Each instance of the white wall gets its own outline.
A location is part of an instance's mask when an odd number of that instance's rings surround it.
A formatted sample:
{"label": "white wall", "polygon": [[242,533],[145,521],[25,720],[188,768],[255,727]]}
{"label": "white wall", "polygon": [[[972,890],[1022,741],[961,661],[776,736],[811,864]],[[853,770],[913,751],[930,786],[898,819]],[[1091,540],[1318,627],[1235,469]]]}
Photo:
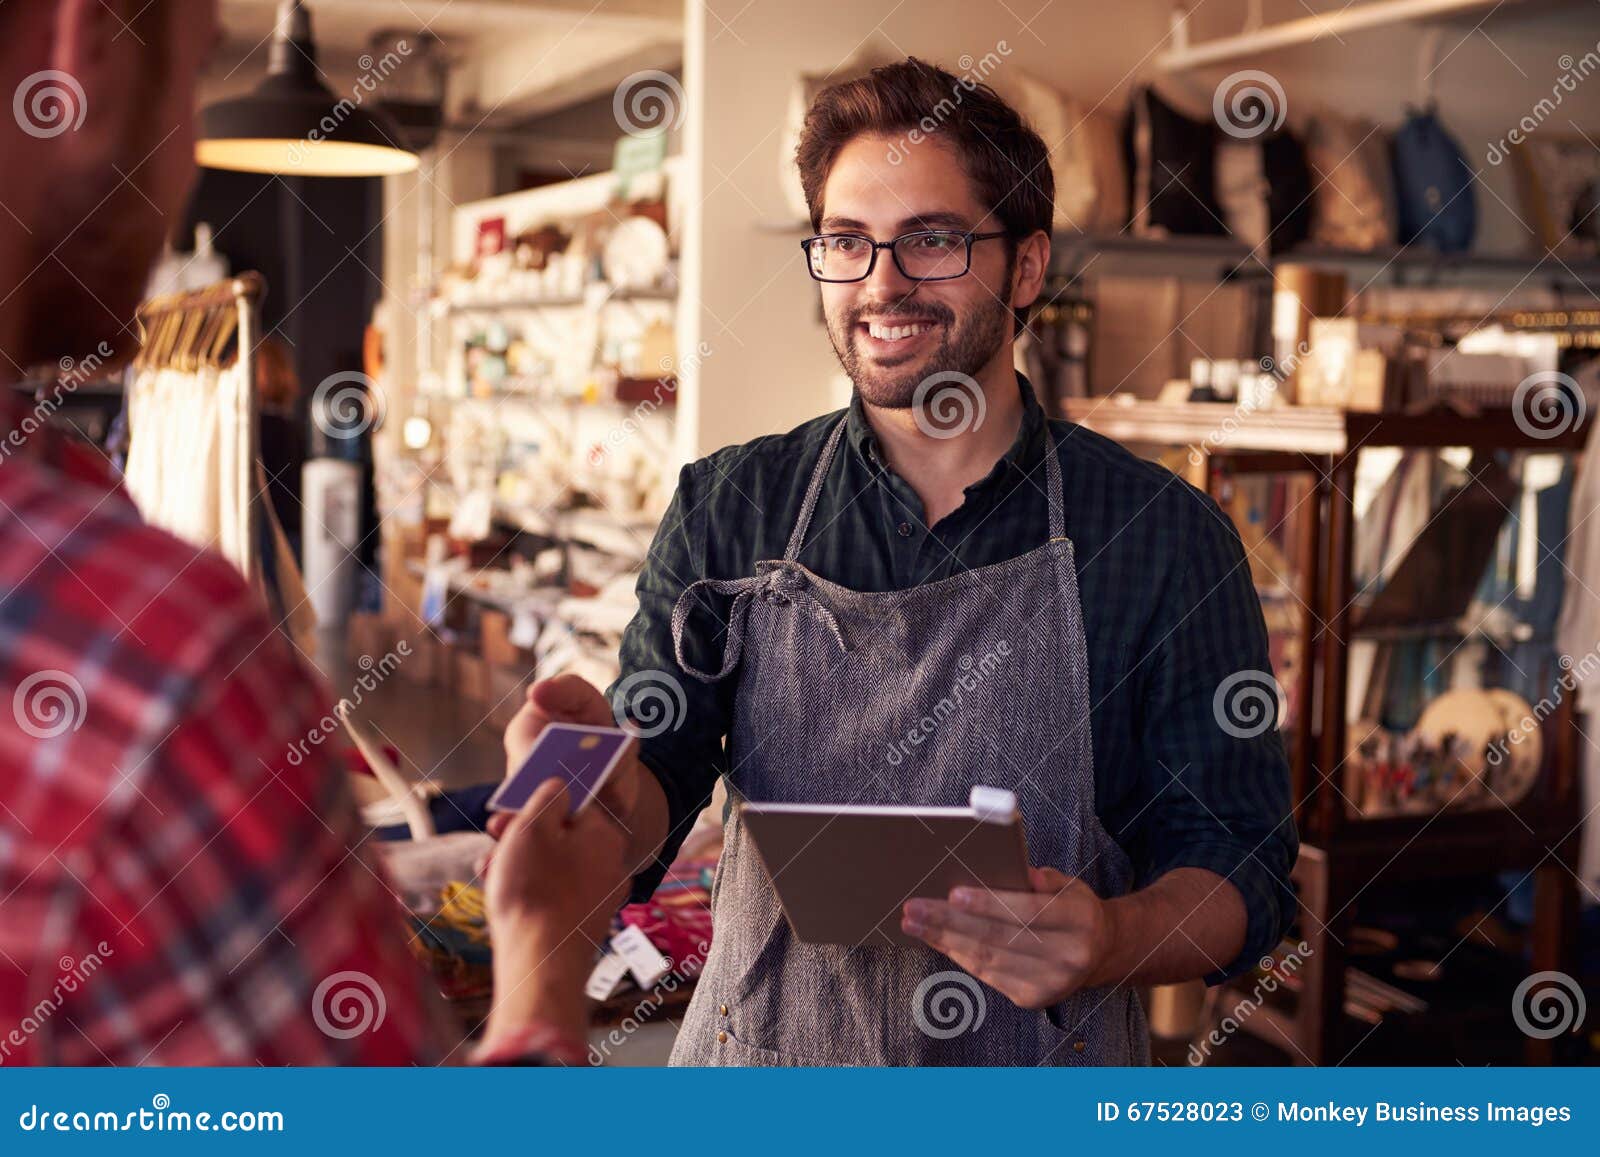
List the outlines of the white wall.
{"label": "white wall", "polygon": [[[693,438],[699,452],[791,426],[839,404],[836,364],[817,316],[817,295],[799,260],[800,230],[776,231],[771,224],[786,216],[779,184],[779,139],[794,75],[834,70],[871,38],[884,50],[931,58],[959,72],[963,54],[980,60],[1004,39],[1009,52],[1002,67],[1023,70],[1076,96],[1121,111],[1130,86],[1149,72],[1168,29],[1169,0],[967,0],[814,0],[800,7],[771,0],[706,0],[706,12],[696,15],[700,0],[687,0],[685,78],[690,97],[685,149],[703,185],[686,225],[686,238],[703,228],[705,241],[686,277],[689,331],[711,349],[701,368]],[[1478,18],[1445,26],[1435,86],[1441,113],[1475,164],[1482,166],[1488,144],[1553,89],[1564,54],[1580,57],[1600,40],[1600,8],[1588,3],[1562,6],[1535,5],[1531,15],[1508,3],[1477,30]],[[1421,30],[1402,27],[1371,31],[1192,76],[1186,87],[1197,108],[1208,106],[1217,81],[1239,67],[1262,67],[1281,81],[1293,123],[1324,101],[1339,111],[1397,124],[1416,91]],[[1520,244],[1511,174],[1505,166],[1487,170],[1479,196],[1481,249],[1510,253]],[[1544,129],[1572,133],[1571,118],[1600,141],[1600,75],[1568,98]],[[1197,39],[1240,30],[1244,0],[1199,0],[1190,25]],[[1302,17],[1308,9],[1296,0],[1267,0],[1268,20]],[[1314,0],[1321,11],[1343,6]]]}

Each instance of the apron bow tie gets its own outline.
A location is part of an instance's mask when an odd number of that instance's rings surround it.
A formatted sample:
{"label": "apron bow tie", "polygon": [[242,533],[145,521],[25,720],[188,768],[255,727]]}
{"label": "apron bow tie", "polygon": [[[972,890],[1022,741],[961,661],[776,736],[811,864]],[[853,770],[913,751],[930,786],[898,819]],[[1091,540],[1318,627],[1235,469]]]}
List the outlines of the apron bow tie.
{"label": "apron bow tie", "polygon": [[[804,605],[802,609],[812,614],[825,624],[843,652],[849,649],[835,615],[813,592],[807,575],[797,566],[784,562],[757,563],[757,574],[736,580],[700,579],[686,588],[674,608],[672,622],[675,656],[680,667],[694,678],[707,683],[719,681],[731,673],[740,661],[749,606],[754,597],[778,606]],[[722,666],[715,674],[702,671],[687,661],[684,654],[683,635],[696,593],[701,587],[713,594],[734,595],[728,618]]]}

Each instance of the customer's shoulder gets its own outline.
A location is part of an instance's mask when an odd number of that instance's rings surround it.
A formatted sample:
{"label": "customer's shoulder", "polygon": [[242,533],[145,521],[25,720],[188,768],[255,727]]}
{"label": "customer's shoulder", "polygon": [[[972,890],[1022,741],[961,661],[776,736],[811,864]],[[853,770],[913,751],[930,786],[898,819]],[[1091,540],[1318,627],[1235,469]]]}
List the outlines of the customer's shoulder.
{"label": "customer's shoulder", "polygon": [[75,481],[53,469],[20,459],[0,466],[0,497],[9,513],[0,532],[0,589],[7,595],[0,605],[0,624],[21,646],[60,656],[65,664],[75,655],[94,667],[94,678],[110,690],[130,692],[121,701],[134,704],[142,691],[161,686],[163,695],[178,697],[187,677],[205,669],[219,651],[236,646],[241,636],[270,629],[264,605],[236,568],[220,555],[181,540],[144,522],[130,499],[120,489]]}
{"label": "customer's shoulder", "polygon": [[[0,697],[13,704],[22,727],[0,732],[0,792],[7,794],[48,765],[53,785],[43,797],[74,817],[92,813],[96,822],[69,825],[73,843],[91,841],[150,788],[153,777],[162,776],[177,797],[204,792],[217,778],[207,770],[235,766],[225,753],[242,750],[257,716],[274,716],[301,708],[291,651],[275,634],[264,604],[229,562],[143,523],[131,501],[118,490],[79,483],[33,462],[14,460],[0,466],[0,501],[7,513],[0,529]],[[200,720],[227,740],[198,738],[184,726]],[[258,773],[254,759],[239,761],[240,779]],[[219,694],[238,688],[226,711],[217,710]],[[238,708],[241,693],[260,706],[255,714]]]}

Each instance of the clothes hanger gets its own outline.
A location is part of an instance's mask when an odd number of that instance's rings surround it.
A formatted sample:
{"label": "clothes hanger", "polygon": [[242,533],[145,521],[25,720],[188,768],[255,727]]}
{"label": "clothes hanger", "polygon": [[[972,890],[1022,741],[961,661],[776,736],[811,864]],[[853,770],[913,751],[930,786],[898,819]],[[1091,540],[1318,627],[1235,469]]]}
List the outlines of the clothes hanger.
{"label": "clothes hanger", "polygon": [[1436,106],[1436,74],[1442,63],[1440,57],[1443,29],[1437,26],[1426,28],[1420,38],[1418,54],[1415,100],[1418,108],[1425,112],[1432,112]]}

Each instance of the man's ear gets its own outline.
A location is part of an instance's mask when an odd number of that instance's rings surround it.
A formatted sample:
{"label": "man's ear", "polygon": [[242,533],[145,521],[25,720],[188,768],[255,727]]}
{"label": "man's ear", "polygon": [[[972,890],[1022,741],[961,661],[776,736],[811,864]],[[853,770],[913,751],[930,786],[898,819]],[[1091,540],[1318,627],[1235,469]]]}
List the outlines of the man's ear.
{"label": "man's ear", "polygon": [[1013,265],[1011,306],[1016,309],[1023,309],[1034,303],[1041,294],[1050,259],[1050,235],[1043,231],[1037,231],[1018,243],[1017,254]]}

